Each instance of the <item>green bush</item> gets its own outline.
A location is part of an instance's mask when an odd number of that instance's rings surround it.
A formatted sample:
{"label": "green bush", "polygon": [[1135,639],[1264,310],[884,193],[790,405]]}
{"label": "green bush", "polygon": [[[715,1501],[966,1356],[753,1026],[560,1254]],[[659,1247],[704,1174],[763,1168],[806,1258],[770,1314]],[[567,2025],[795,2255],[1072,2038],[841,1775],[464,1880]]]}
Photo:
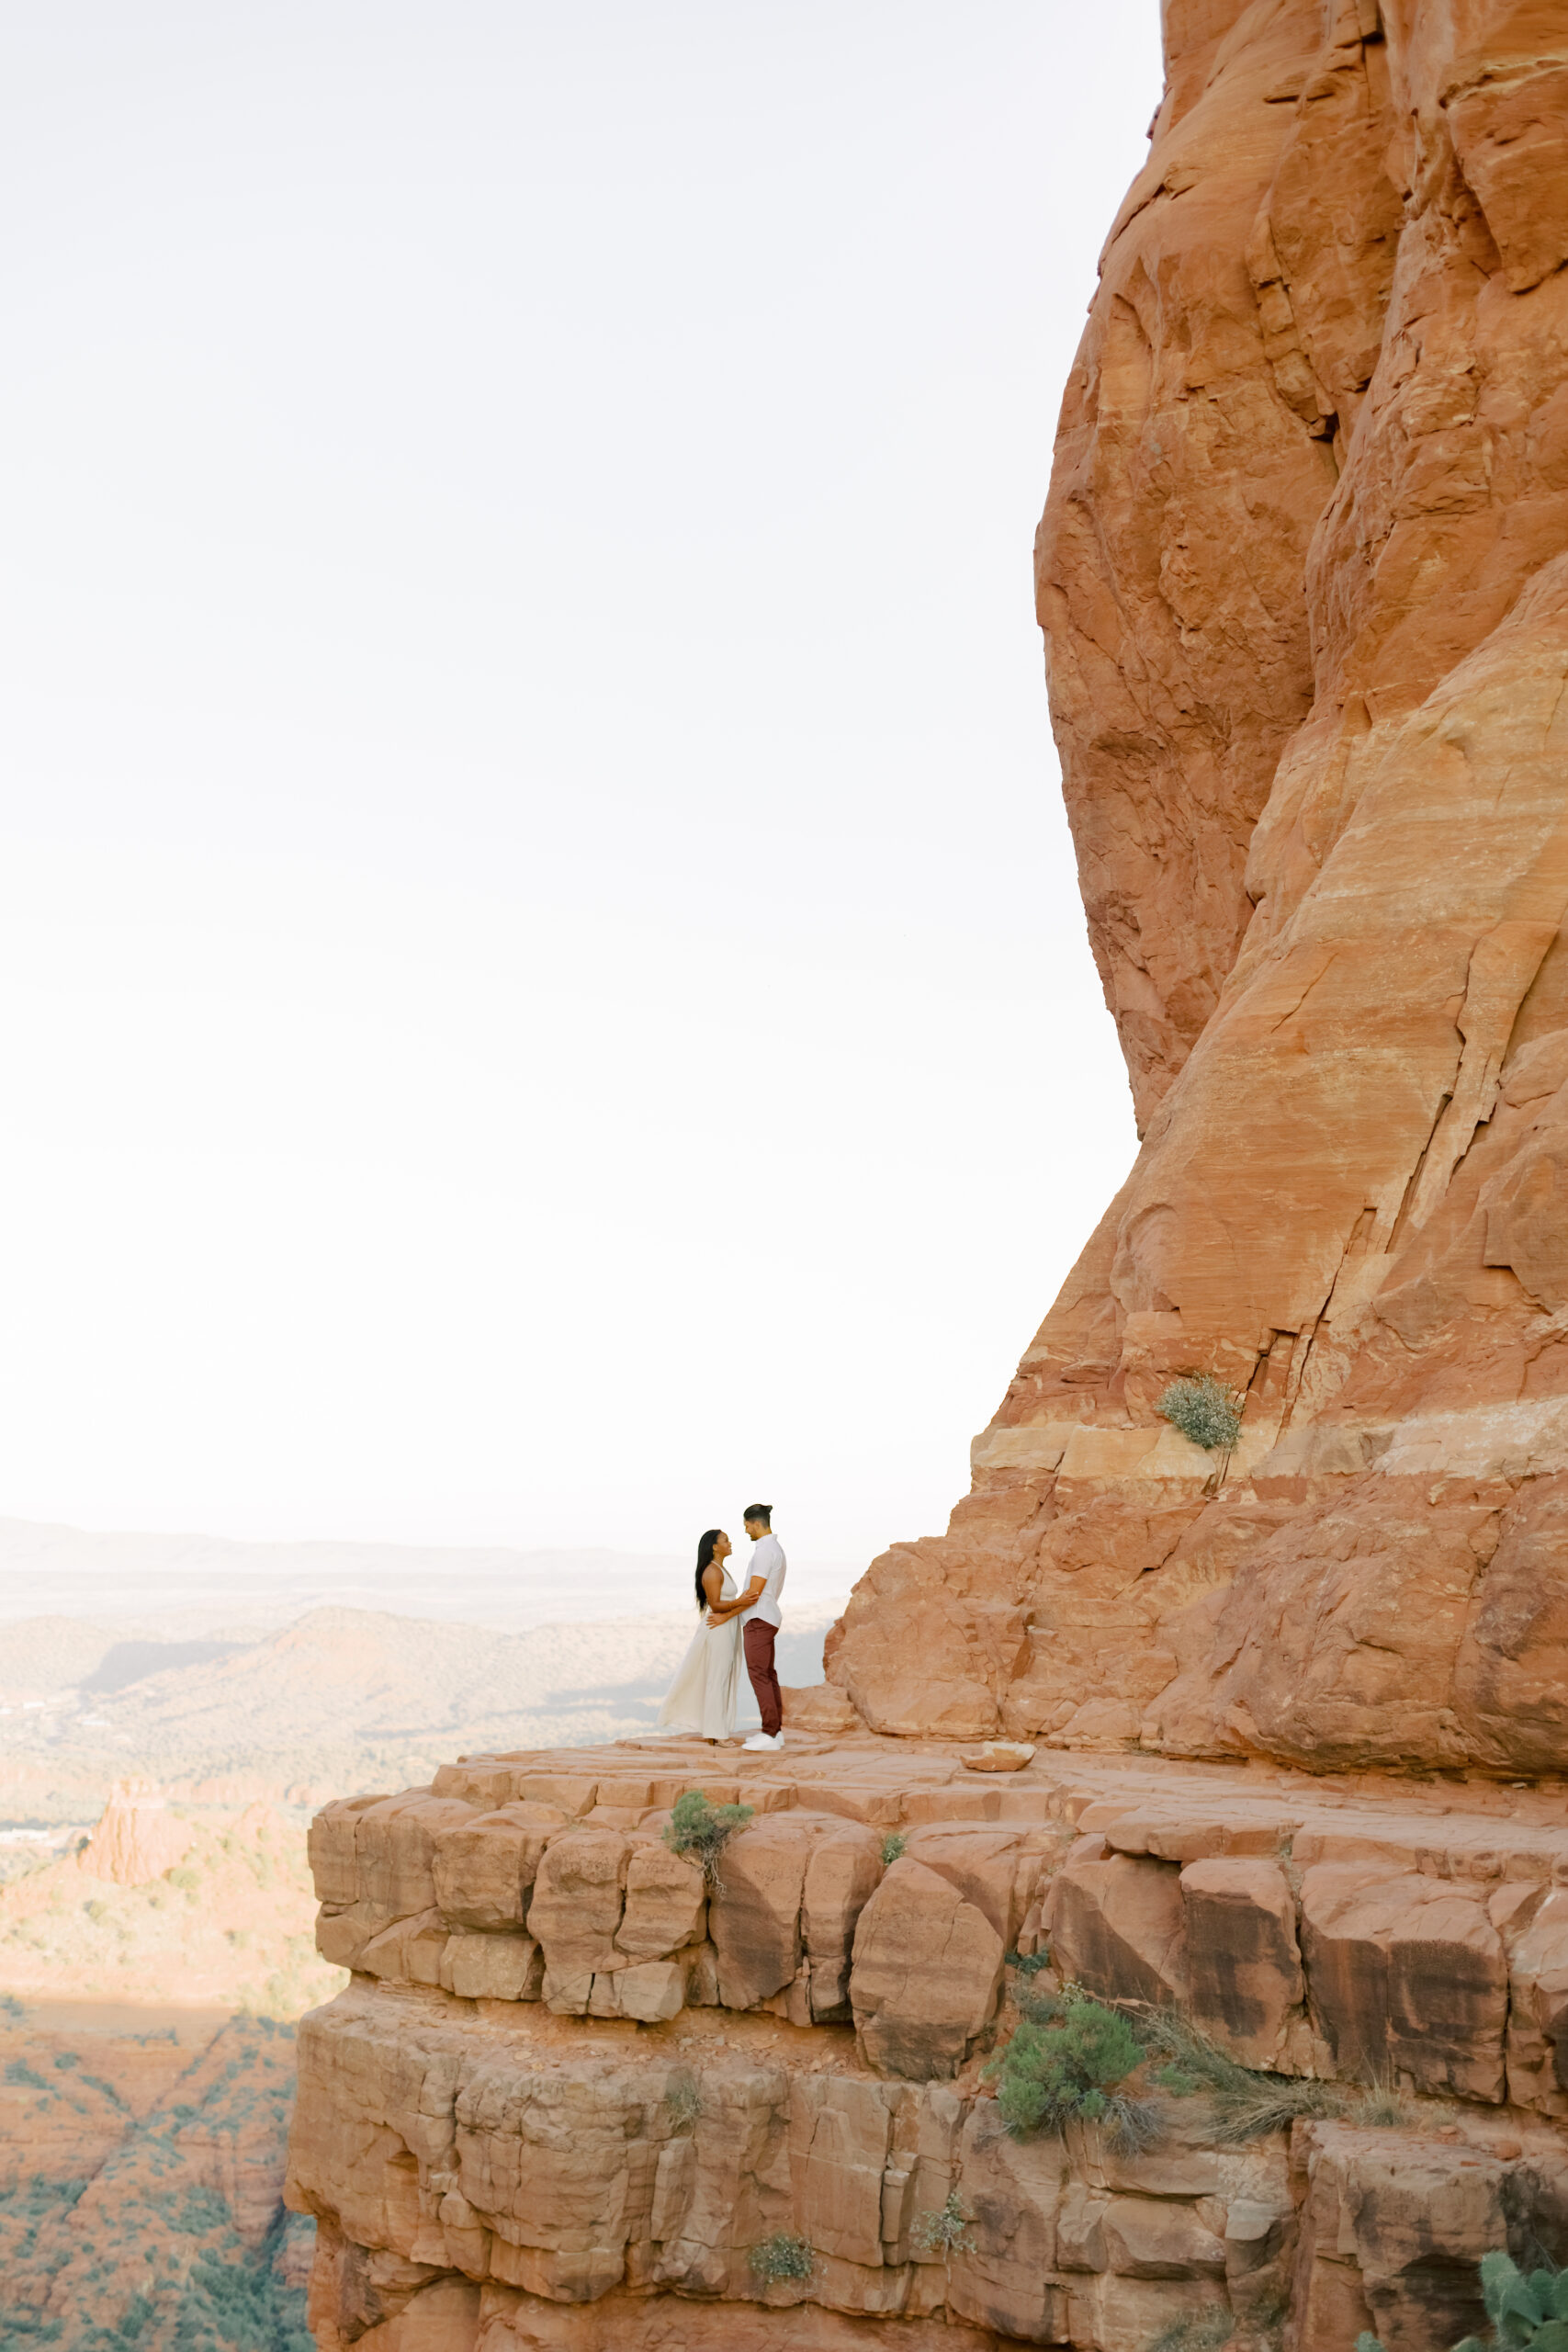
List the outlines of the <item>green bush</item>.
{"label": "green bush", "polygon": [[[1531,2352],[1568,2352],[1568,2271],[1542,2267],[1526,2275],[1505,2251],[1498,2249],[1483,2256],[1479,2266],[1483,2300],[1493,2326],[1492,2345],[1501,2352],[1519,2352],[1529,2346]],[[1484,2352],[1481,2338],[1471,2335],[1454,2352]]]}
{"label": "green bush", "polygon": [[1089,1998],[1061,1996],[1031,2005],[1017,2031],[986,2072],[999,2082],[996,2103],[1005,2124],[1016,2137],[1039,2129],[1058,2128],[1072,2119],[1100,2124],[1111,2143],[1129,2151],[1152,2144],[1159,2132],[1159,2110],[1153,2101],[1127,2097],[1116,2088],[1143,2061],[1146,2051],[1124,2016]]}
{"label": "green bush", "polygon": [[1047,1969],[1051,1964],[1049,1951],[1043,1948],[1032,1954],[1022,1954],[1013,1950],[1004,1955],[1006,1966],[1015,1971],[1025,1985],[1037,1974]]}
{"label": "green bush", "polygon": [[944,2256],[967,2249],[971,2246],[970,2226],[973,2217],[964,2212],[960,2202],[957,2189],[950,2190],[942,2209],[924,2211],[917,2220],[911,2233],[916,2245],[925,2251]]}
{"label": "green bush", "polygon": [[313,2352],[312,2339],[305,2325],[305,2296],[301,2290],[284,2288],[271,2269],[244,2257],[230,2262],[198,2256],[191,2267],[179,2307],[175,2337],[176,2346],[219,2344],[239,2352]]}
{"label": "green bush", "polygon": [[687,1791],[678,1797],[663,1840],[671,1850],[700,1866],[708,1887],[715,1893],[722,1891],[717,1864],[727,1839],[753,1817],[754,1808],[736,1803],[716,1806],[700,1792]]}
{"label": "green bush", "polygon": [[1240,1432],[1240,1415],[1231,1396],[1211,1374],[1192,1378],[1180,1378],[1168,1385],[1157,1403],[1156,1412],[1193,1442],[1209,1451],[1234,1449]]}
{"label": "green bush", "polygon": [[186,2190],[180,2211],[167,2215],[169,2227],[184,2235],[205,2236],[226,2227],[230,2219],[227,2206],[217,2193],[204,2184]]}
{"label": "green bush", "polygon": [[751,2247],[749,2264],[754,2275],[770,2286],[783,2281],[809,2280],[813,2275],[815,2265],[812,2250],[804,2239],[787,2233],[778,2233]]}
{"label": "green bush", "polygon": [[893,1830],[885,1837],[881,1850],[881,1857],[884,1866],[887,1867],[903,1856],[907,1849],[908,1841],[905,1833]]}

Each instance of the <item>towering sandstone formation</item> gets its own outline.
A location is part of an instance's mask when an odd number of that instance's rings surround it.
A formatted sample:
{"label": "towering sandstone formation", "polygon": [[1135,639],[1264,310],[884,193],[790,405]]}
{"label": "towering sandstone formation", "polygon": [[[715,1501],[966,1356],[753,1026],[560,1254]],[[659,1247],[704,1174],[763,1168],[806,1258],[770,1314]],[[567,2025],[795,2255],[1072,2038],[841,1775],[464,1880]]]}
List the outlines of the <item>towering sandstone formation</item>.
{"label": "towering sandstone formation", "polygon": [[[1122,207],[1065,404],[1037,569],[1051,694],[1093,944],[1134,1080],[1143,1149],[975,1450],[975,1485],[943,1540],[900,1546],[877,1563],[852,1602],[828,1669],[879,1730],[1038,1737],[1066,1747],[1532,1773],[1568,1769],[1568,17],[1559,0],[1168,0],[1168,80],[1149,162]],[[1246,1396],[1242,1440],[1225,1476],[1155,1412],[1173,1374],[1211,1372]]]}
{"label": "towering sandstone formation", "polygon": [[[1568,9],[1538,0],[1166,0],[1168,78],[1148,164],[1122,208],[1066,402],[1038,563],[1051,691],[1092,936],[1144,1122],[1142,1153],[976,1449],[975,1486],[943,1538],[896,1547],[868,1571],[830,1643],[829,1686],[795,1706],[782,1758],[662,1743],[456,1760],[427,1788],[329,1806],[312,1830],[321,1951],[353,1983],[303,2024],[290,2199],[320,2224],[310,2308],[321,2352],[993,2352],[1026,2344],[1127,2352],[1345,2352],[1371,2327],[1391,2352],[1438,2352],[1479,2323],[1478,2256],[1568,2259]],[[1096,2025],[1084,1992],[1132,2022],[1134,2053],[1108,2074],[1137,2146],[1082,2102],[1054,2129],[1010,2129],[987,2064]],[[1169,1380],[1208,1372],[1246,1399],[1235,1456],[1217,1463],[1157,1416]],[[687,1789],[753,1806],[711,1883],[666,1842],[672,1804]],[[1186,2037],[1185,2074],[1159,2078],[1160,2037]]]}

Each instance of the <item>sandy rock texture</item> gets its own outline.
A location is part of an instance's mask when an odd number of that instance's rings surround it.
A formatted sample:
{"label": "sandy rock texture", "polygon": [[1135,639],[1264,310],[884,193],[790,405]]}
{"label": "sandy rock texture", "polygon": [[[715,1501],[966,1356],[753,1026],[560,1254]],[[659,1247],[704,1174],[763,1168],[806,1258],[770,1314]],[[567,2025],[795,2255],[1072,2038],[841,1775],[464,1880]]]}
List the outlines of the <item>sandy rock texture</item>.
{"label": "sandy rock texture", "polygon": [[[1000,1785],[971,1780],[960,1754],[864,1736],[799,1750],[788,1770],[731,1753],[729,1780],[705,1776],[713,1753],[673,1742],[660,1750],[550,1751],[447,1767],[437,1781],[466,1792],[344,1800],[324,1809],[311,1828],[321,1948],[366,1984],[430,1990],[484,2006],[536,2004],[547,2017],[687,2027],[719,2013],[766,2015],[801,2031],[850,2030],[860,2064],[886,2082],[949,2082],[975,2070],[1008,2017],[1008,1962],[1049,1949],[1057,1974],[1104,1999],[1177,2010],[1242,2065],[1281,2074],[1372,2082],[1568,2119],[1568,1817],[1561,1791],[1425,1790],[1374,1776],[1351,1793],[1302,1773],[1278,1772],[1262,1784],[1235,1767],[1042,1757]],[[726,1845],[716,1888],[664,1842],[674,1795],[695,1784],[716,1801],[750,1804],[754,1818]]]}
{"label": "sandy rock texture", "polygon": [[[790,1695],[782,1756],[662,1743],[460,1758],[419,1789],[329,1806],[311,1833],[322,1956],[353,1972],[349,1988],[303,2023],[288,2198],[320,2225],[310,2309],[320,2352],[938,2350],[1347,2352],[1368,2328],[1393,2352],[1438,2352],[1478,2324],[1478,2256],[1568,2257],[1568,16],[1529,0],[1164,0],[1168,80],[1148,162],[1115,220],[1063,417],[1037,564],[1050,689],[1089,928],[1140,1109],[1142,1152],[974,1451],[974,1485],[942,1538],[896,1545],[869,1569],[828,1644],[828,1687]],[[1134,2039],[1114,2075],[1129,2139],[1080,2104],[1051,2128],[1008,2128],[991,2068],[1045,1993],[1076,2030]],[[753,1808],[707,1878],[664,1842],[686,1790]],[[1159,1414],[1169,1383],[1203,1374],[1237,1400],[1236,1442],[1212,1453]]]}
{"label": "sandy rock texture", "polygon": [[[974,1451],[975,1482],[944,1538],[897,1546],[870,1569],[829,1645],[829,1677],[879,1731],[1287,1758],[1321,1770],[1380,1764],[1533,1774],[1568,1768],[1568,39],[1560,9],[1476,0],[1437,10],[1397,0],[1167,0],[1168,85],[1148,161],[1109,233],[1100,288],[1065,400],[1037,567],[1051,697],[1089,928],[1140,1112],[1142,1151]],[[1156,1410],[1173,1377],[1213,1374],[1242,1404],[1240,1442],[1225,1458],[1195,1446]]]}
{"label": "sandy rock texture", "polygon": [[[291,2194],[318,2213],[322,2234],[310,2312],[323,2352],[365,2339],[423,2294],[468,2282],[453,2346],[730,2344],[924,2346],[932,2323],[958,2327],[957,2344],[1140,2343],[1185,2307],[1224,2302],[1228,2261],[1250,2277],[1259,2238],[1226,2242],[1231,2206],[1266,2212],[1276,2290],[1294,2233],[1283,2135],[1226,2155],[1180,2141],[1159,2157],[1118,2163],[1055,2137],[1022,2146],[995,2131],[993,2102],[951,2086],[881,2080],[858,2064],[845,2028],[829,2030],[825,2057],[785,2023],[752,2019],[724,2036],[621,2042],[557,2028],[537,2011],[466,2018],[438,1994],[355,1987],[306,2026]],[[755,2274],[750,2253],[784,2233],[811,2250],[811,2276],[770,2286]],[[944,2250],[928,2233],[953,2194],[970,2218],[958,2245]]]}
{"label": "sandy rock texture", "polygon": [[[539,2001],[551,2015],[664,2023],[689,2008],[765,2009],[798,2026],[852,2025],[879,2071],[914,2081],[954,2075],[975,2051],[997,2011],[1006,1953],[1024,1933],[1045,1865],[1071,1838],[1041,1781],[1008,1808],[975,1796],[957,1758],[931,1759],[925,1773],[862,1742],[848,1790],[831,1743],[798,1754],[794,1779],[765,1778],[731,1752],[728,1779],[714,1779],[712,1753],[669,1743],[656,1760],[591,1749],[446,1767],[432,1789],[334,1803],[315,1817],[310,1849],[322,1906],[317,1931],[320,1952],[363,1976],[481,2000]],[[757,1817],[727,1845],[716,1886],[664,1840],[675,1797],[695,1783],[716,1803],[751,1802]],[[908,1792],[914,1816],[889,1848],[884,1826],[903,1818]]]}
{"label": "sandy rock texture", "polygon": [[[1229,2329],[1239,2352],[1278,2352],[1287,2312],[1303,2352],[1348,2352],[1361,2327],[1409,2350],[1450,2343],[1476,2322],[1475,2260],[1493,2244],[1568,2248],[1568,1812],[1562,1791],[1362,1776],[1352,1784],[1285,1770],[1043,1751],[1008,1776],[973,1776],[961,1747],[859,1734],[761,1758],[677,1742],[467,1759],[424,1789],[327,1807],[312,1832],[323,1946],[355,1969],[349,1990],[303,2021],[288,2198],[320,2225],[310,2316],[322,2352],[509,2352],[512,2346],[912,2347],[1071,2344],[1089,2352],[1142,2352],[1174,2324]],[[1136,2018],[1168,2011],[1266,2088],[1329,2086],[1332,2113],[1281,2113],[1238,2138],[1203,2090],[1139,2076],[1159,2114],[1152,2144],[1128,2153],[1085,2122],[1013,2138],[1000,2122],[988,2068],[1034,1989],[1069,1983]],[[688,1786],[753,1810],[723,1850],[716,1887],[663,1843],[673,1798]],[[781,2243],[794,2249],[789,2273],[769,2280],[756,2264]]]}
{"label": "sandy rock texture", "polygon": [[123,1886],[141,1886],[159,1878],[182,1861],[193,1839],[189,1824],[169,1810],[163,1792],[143,1778],[130,1778],[115,1783],[107,1805],[77,1858],[80,1869],[91,1876]]}

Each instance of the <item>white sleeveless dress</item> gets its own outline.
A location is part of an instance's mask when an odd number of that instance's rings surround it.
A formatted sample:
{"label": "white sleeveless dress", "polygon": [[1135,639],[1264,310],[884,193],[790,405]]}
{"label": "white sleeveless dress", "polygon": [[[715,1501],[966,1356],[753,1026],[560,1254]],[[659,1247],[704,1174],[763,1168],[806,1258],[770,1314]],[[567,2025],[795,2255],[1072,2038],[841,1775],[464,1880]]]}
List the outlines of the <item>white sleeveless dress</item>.
{"label": "white sleeveless dress", "polygon": [[[740,1618],[734,1615],[717,1627],[709,1627],[705,1611],[695,1634],[659,1713],[658,1724],[663,1727],[712,1739],[729,1738],[735,1731],[742,1645]],[[723,1577],[721,1600],[733,1600],[737,1589],[727,1570]]]}

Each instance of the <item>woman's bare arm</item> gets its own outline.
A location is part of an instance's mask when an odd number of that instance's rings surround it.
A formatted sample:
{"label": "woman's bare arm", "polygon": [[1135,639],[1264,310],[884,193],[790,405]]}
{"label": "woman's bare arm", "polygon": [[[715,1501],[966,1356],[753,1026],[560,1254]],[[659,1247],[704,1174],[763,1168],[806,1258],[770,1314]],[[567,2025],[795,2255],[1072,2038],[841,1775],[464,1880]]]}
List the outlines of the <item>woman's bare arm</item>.
{"label": "woman's bare arm", "polygon": [[716,1603],[710,1610],[710,1623],[716,1624],[726,1622],[734,1615],[750,1607],[761,1597],[765,1586],[765,1579],[761,1577],[753,1577],[745,1590],[728,1602]]}

